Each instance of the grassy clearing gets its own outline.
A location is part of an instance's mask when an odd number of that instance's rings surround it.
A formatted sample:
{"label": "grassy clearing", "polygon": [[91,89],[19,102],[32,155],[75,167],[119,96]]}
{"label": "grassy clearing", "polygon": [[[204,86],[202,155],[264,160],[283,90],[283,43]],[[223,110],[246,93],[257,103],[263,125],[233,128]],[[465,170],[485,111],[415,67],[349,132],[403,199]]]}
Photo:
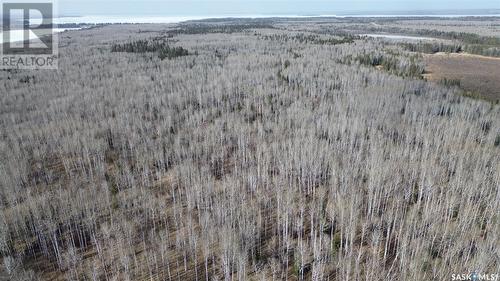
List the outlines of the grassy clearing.
{"label": "grassy clearing", "polygon": [[494,103],[498,103],[500,99],[500,58],[494,58],[477,55],[463,54],[451,54],[440,53],[433,55],[425,55],[424,59],[426,67],[426,72],[423,76],[430,81],[441,81],[445,79],[449,81],[459,81],[460,87],[465,90],[468,96],[473,96],[482,98]]}

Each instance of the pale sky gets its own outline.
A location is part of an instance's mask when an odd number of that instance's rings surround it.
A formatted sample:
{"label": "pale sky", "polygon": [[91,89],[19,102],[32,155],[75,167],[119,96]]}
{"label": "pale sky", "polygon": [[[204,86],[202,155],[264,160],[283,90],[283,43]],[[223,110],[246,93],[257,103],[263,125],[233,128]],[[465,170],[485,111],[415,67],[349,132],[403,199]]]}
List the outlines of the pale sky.
{"label": "pale sky", "polygon": [[298,15],[314,15],[337,14],[357,12],[370,12],[439,11],[451,10],[457,14],[466,10],[477,10],[490,11],[494,9],[500,10],[500,0],[388,0],[312,0],[308,1],[298,0],[167,0],[58,0],[59,10],[62,15],[131,15],[154,16],[194,16],[217,15],[277,15],[281,14]]}

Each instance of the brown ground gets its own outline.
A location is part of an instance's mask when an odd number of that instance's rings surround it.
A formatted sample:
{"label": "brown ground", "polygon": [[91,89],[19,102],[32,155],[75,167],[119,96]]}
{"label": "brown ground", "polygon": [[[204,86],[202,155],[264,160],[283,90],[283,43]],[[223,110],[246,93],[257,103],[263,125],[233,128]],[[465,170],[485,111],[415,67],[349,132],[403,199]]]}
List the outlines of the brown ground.
{"label": "brown ground", "polygon": [[423,77],[430,81],[440,81],[444,79],[453,80],[460,80],[460,84],[463,89],[490,101],[495,102],[500,102],[500,58],[489,57],[460,53],[462,54],[452,54],[439,53],[431,55],[424,55],[424,59],[426,64],[426,73]]}

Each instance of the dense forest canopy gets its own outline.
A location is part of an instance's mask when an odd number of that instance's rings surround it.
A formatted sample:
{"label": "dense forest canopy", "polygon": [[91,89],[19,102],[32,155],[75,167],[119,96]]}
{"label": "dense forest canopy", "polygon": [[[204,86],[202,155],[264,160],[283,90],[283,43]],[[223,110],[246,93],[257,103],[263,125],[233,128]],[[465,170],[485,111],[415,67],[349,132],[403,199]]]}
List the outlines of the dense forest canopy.
{"label": "dense forest canopy", "polygon": [[[426,69],[420,53],[434,46],[417,43],[393,43],[359,36],[361,25],[371,29],[371,23],[322,19],[317,22],[279,19],[274,22],[201,22],[177,25],[112,25],[61,34],[60,69],[56,71],[0,71],[0,237],[1,275],[14,280],[449,280],[452,274],[476,271],[495,274],[499,268],[500,109],[498,104],[463,96],[458,82],[430,83],[421,78]],[[499,44],[495,41],[466,36],[462,44]],[[449,34],[436,33],[448,40]]]}

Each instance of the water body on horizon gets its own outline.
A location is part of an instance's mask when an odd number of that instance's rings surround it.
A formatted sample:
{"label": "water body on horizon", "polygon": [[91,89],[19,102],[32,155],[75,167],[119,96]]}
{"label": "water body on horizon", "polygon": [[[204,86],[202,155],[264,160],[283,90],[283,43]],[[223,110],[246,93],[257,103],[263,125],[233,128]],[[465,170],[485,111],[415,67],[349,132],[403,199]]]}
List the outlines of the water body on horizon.
{"label": "water body on horizon", "polygon": [[420,17],[427,18],[435,17],[448,18],[471,17],[500,17],[500,14],[483,14],[479,15],[469,14],[460,14],[455,15],[451,14],[430,14],[426,15],[412,14],[402,14],[386,15],[382,14],[336,15],[332,14],[314,15],[283,15],[279,14],[273,15],[235,15],[230,14],[226,15],[189,16],[119,16],[113,15],[107,16],[95,15],[83,16],[59,17],[54,19],[55,23],[60,24],[83,23],[96,24],[111,23],[109,24],[124,23],[178,23],[193,20],[213,19],[234,18],[252,19],[269,18],[356,18],[358,17],[367,18],[371,17],[380,18],[386,17],[391,18],[399,17],[408,18]]}
{"label": "water body on horizon", "polygon": [[[10,33],[9,43],[15,43],[24,42],[24,30],[11,30]],[[55,28],[53,29],[41,29],[39,30],[39,34],[44,35],[48,35],[52,33],[58,33],[66,31],[74,30],[78,30],[82,28]],[[29,35],[29,40],[37,40],[38,38],[39,37],[32,32],[30,32]],[[0,32],[0,44],[4,44],[4,36],[3,32]]]}

